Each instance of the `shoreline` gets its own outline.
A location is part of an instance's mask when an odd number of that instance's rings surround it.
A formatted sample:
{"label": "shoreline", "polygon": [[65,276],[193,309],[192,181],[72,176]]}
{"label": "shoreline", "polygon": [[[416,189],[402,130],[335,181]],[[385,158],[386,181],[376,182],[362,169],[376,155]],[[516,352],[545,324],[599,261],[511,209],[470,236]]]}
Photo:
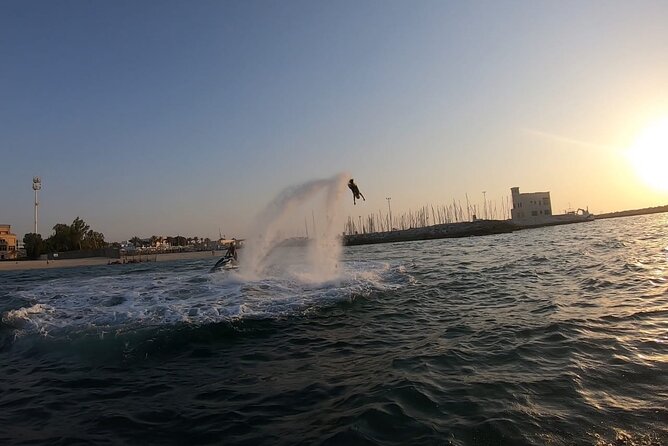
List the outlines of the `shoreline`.
{"label": "shoreline", "polygon": [[[479,220],[472,222],[463,222],[437,225],[385,232],[348,235],[344,235],[342,239],[343,246],[363,245],[462,237],[481,236],[508,233],[547,226],[589,222],[599,218],[580,218],[563,215],[559,215],[551,221],[528,225],[521,225],[505,220]],[[111,266],[124,265],[122,259],[105,257],[90,257],[76,259],[0,261],[0,272],[7,271],[13,271],[107,265]],[[136,263],[210,258],[214,259],[221,255],[219,251],[191,251],[172,253],[152,253],[126,257],[126,261],[137,257],[150,259]],[[639,214],[626,214],[633,211],[626,211],[604,215],[601,219],[622,217],[666,212],[667,206],[651,208],[652,212],[646,212]]]}
{"label": "shoreline", "polygon": [[386,232],[380,232],[346,235],[342,238],[344,246],[375,244],[414,241],[437,239],[495,235],[542,227],[595,221],[593,216],[567,215],[556,215],[528,222],[514,222],[510,220],[476,220],[472,222],[462,222],[441,224]]}
{"label": "shoreline", "polygon": [[[53,269],[86,266],[93,266],[108,265],[111,267],[122,267],[124,263],[114,264],[113,262],[122,261],[122,259],[103,257],[87,257],[89,258],[48,260],[35,260],[5,261],[0,262],[0,272],[42,269]],[[150,254],[142,255],[142,258],[146,257],[150,260],[144,263],[160,262],[178,260],[206,259],[207,258],[215,259],[222,255],[219,251],[193,251],[189,252]],[[131,255],[128,259],[132,259]]]}
{"label": "shoreline", "polygon": [[408,229],[369,233],[348,235],[344,235],[343,242],[344,246],[362,245],[388,243],[426,240],[448,238],[456,238],[474,236],[481,236],[508,233],[521,229],[515,225],[507,221],[493,220],[477,220],[472,222],[468,222],[448,223]]}

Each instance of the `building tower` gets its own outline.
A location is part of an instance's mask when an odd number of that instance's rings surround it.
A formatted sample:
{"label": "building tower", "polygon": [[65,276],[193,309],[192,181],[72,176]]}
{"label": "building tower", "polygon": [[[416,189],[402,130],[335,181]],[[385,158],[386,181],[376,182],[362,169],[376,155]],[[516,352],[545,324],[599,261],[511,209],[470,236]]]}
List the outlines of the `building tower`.
{"label": "building tower", "polygon": [[525,220],[532,221],[550,219],[552,215],[551,205],[550,192],[542,192],[520,193],[519,187],[511,187],[511,193],[513,206],[511,210],[511,217],[513,221]]}
{"label": "building tower", "polygon": [[41,179],[38,177],[33,177],[33,182],[32,187],[34,191],[34,233],[37,234],[38,228],[38,204],[39,206],[38,197],[38,191],[41,190]]}

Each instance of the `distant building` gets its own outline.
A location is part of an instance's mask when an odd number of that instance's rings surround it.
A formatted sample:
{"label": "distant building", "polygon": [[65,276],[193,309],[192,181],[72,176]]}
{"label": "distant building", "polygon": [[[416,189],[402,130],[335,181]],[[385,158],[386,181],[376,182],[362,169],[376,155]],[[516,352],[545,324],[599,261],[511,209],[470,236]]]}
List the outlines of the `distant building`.
{"label": "distant building", "polygon": [[0,225],[0,260],[13,259],[17,259],[17,239],[16,235],[11,233],[11,225]]}
{"label": "distant building", "polygon": [[519,193],[519,187],[513,187],[511,190],[513,205],[511,212],[511,222],[519,227],[525,228],[529,227],[550,226],[564,224],[593,221],[596,217],[585,209],[580,209],[576,212],[570,212],[558,215],[553,215],[551,205],[550,192]]}
{"label": "distant building", "polygon": [[546,216],[552,216],[550,192],[519,193],[519,187],[513,187],[511,190],[513,206],[511,210],[511,217],[513,221],[522,221],[524,222],[536,220],[544,220]]}

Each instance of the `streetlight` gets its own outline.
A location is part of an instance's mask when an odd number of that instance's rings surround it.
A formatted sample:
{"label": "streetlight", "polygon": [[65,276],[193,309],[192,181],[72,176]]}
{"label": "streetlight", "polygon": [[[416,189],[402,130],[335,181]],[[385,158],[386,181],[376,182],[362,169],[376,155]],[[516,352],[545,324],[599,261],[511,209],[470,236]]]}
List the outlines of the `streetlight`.
{"label": "streetlight", "polygon": [[38,226],[37,227],[38,215],[38,204],[39,206],[38,197],[38,191],[41,190],[41,179],[38,177],[33,177],[33,182],[32,187],[34,191],[34,233],[37,234],[37,230]]}
{"label": "streetlight", "polygon": [[487,191],[483,191],[484,203],[484,218],[487,219],[488,219],[487,212],[486,192]]}
{"label": "streetlight", "polygon": [[389,222],[388,227],[388,231],[391,231],[392,229],[392,220],[391,207],[390,203],[391,197],[386,197],[387,202],[388,204]]}

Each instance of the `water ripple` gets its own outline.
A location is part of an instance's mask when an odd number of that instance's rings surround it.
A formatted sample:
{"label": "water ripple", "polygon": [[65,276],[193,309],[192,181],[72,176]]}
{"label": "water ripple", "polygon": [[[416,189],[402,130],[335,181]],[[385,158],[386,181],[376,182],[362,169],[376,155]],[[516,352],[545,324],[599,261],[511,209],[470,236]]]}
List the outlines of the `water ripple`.
{"label": "water ripple", "polygon": [[232,275],[208,274],[205,262],[143,265],[121,271],[99,268],[3,274],[0,284],[0,376],[0,444],[378,444],[655,446],[668,444],[668,239],[666,214],[530,230],[496,236],[346,248],[339,280],[320,284],[301,281],[297,275],[248,282]]}

